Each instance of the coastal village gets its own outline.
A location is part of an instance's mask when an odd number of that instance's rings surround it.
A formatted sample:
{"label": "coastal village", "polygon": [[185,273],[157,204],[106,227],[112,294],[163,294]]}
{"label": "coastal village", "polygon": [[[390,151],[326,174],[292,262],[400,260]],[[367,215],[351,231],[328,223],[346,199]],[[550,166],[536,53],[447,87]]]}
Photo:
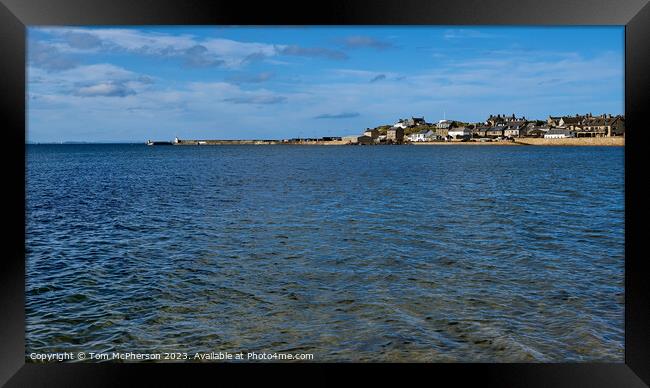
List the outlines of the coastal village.
{"label": "coastal village", "polygon": [[545,120],[528,119],[523,116],[518,118],[515,114],[509,115],[490,115],[484,122],[474,123],[443,119],[435,123],[427,123],[423,117],[414,117],[398,120],[395,124],[366,129],[362,134],[342,137],[340,140],[347,144],[396,144],[430,142],[512,142],[519,138],[533,138],[556,139],[579,138],[614,137],[623,137],[625,133],[625,117],[620,115],[603,114],[596,116],[589,113],[585,115],[565,116],[550,116]]}
{"label": "coastal village", "polygon": [[508,115],[503,114],[491,115],[483,122],[472,123],[455,120],[442,119],[434,123],[427,122],[424,117],[415,117],[400,119],[391,125],[383,125],[373,128],[367,128],[360,134],[340,137],[302,138],[257,140],[192,140],[176,138],[172,141],[147,141],[146,145],[222,145],[245,144],[360,145],[425,144],[488,143],[499,142],[496,144],[531,144],[537,139],[544,139],[547,145],[555,139],[582,139],[586,142],[588,138],[608,138],[621,141],[615,144],[623,143],[625,132],[625,118],[621,115],[601,114],[595,116],[590,113],[584,115],[566,116],[550,116],[545,120],[528,119],[524,116],[518,117],[514,114]]}

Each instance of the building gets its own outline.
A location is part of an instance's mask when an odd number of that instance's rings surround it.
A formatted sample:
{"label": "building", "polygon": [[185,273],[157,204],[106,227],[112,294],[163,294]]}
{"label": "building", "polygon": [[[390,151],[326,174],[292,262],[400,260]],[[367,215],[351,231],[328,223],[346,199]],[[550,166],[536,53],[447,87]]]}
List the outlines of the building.
{"label": "building", "polygon": [[386,140],[389,142],[394,143],[402,143],[404,140],[404,128],[400,127],[393,126],[387,130]]}
{"label": "building", "polygon": [[426,121],[425,121],[424,117],[411,117],[411,118],[407,120],[408,125],[411,127],[417,126],[426,125]]}
{"label": "building", "polygon": [[348,144],[360,144],[364,145],[373,143],[373,139],[371,137],[363,135],[359,136],[358,135],[355,135],[351,136],[346,136],[341,139]]}
{"label": "building", "polygon": [[427,124],[424,118],[425,117],[412,117],[408,119],[400,119],[392,126],[396,127],[405,128],[410,128]]}
{"label": "building", "polygon": [[565,128],[553,128],[548,131],[544,136],[545,139],[551,139],[570,138],[575,137],[575,136],[574,132]]}
{"label": "building", "polygon": [[621,115],[617,115],[611,122],[610,124],[611,128],[610,136],[624,136],[625,134],[625,117]]}
{"label": "building", "polygon": [[547,125],[550,127],[563,127],[573,129],[574,126],[582,125],[583,121],[588,118],[591,117],[591,113],[588,114],[583,116],[583,115],[576,114],[575,116],[549,116],[547,120]]}
{"label": "building", "polygon": [[524,135],[527,137],[539,138],[543,138],[544,136],[550,129],[548,126],[540,126],[532,125],[534,126],[529,126],[527,129],[527,133]]}
{"label": "building", "polygon": [[363,134],[364,136],[368,136],[374,139],[378,138],[379,134],[378,128],[377,130],[376,128],[372,129],[369,128],[365,130]]}
{"label": "building", "polygon": [[436,132],[430,129],[426,130],[426,129],[420,131],[416,133],[414,133],[408,136],[409,141],[414,142],[424,142],[436,140],[440,137],[438,136],[437,136]]}
{"label": "building", "polygon": [[509,124],[519,122],[525,122],[526,120],[525,116],[523,116],[519,118],[516,117],[514,113],[513,114],[505,119],[505,122]]}
{"label": "building", "polygon": [[599,116],[594,116],[590,113],[584,115],[567,116],[555,117],[549,116],[547,123],[551,126],[565,128],[574,132],[577,137],[595,137],[618,136],[624,135],[625,128],[623,115],[614,117],[610,114],[603,114]]}
{"label": "building", "polygon": [[470,129],[465,127],[460,127],[456,128],[453,128],[448,130],[448,136],[454,139],[461,139],[470,138],[472,133]]}
{"label": "building", "polygon": [[404,129],[408,127],[408,125],[406,121],[402,119],[400,119],[392,126],[395,127]]}
{"label": "building", "polygon": [[584,121],[586,117],[577,115],[572,117],[571,116],[565,117],[563,117],[559,120],[558,127],[562,127],[566,128],[571,129],[571,130],[576,129],[582,125],[583,119]]}
{"label": "building", "polygon": [[523,132],[523,131],[518,128],[505,127],[507,128],[504,130],[503,136],[508,137],[517,137],[524,136],[520,133]]}
{"label": "building", "polygon": [[526,121],[522,121],[518,120],[519,121],[512,121],[507,124],[504,130],[503,136],[510,137],[521,137],[525,136],[528,128],[526,124]]}
{"label": "building", "polygon": [[437,135],[436,131],[429,129],[431,130],[427,130],[425,134],[425,141],[429,141],[440,140],[441,138],[441,137]]}
{"label": "building", "polygon": [[488,118],[484,123],[487,126],[494,126],[501,125],[505,123],[505,117],[503,117],[499,114],[495,116],[491,114]]}
{"label": "building", "polygon": [[506,127],[502,125],[496,125],[498,126],[488,128],[486,131],[486,137],[500,137],[504,135],[504,130],[505,132]]}
{"label": "building", "polygon": [[374,140],[372,137],[364,135],[360,136],[359,135],[357,142],[358,144],[367,145],[374,144]]}
{"label": "building", "polygon": [[563,117],[557,116],[550,116],[550,114],[547,120],[547,125],[554,127],[561,125],[559,124],[560,120]]}
{"label": "building", "polygon": [[444,120],[439,120],[439,121],[436,125],[437,128],[444,129],[449,129],[451,126],[453,122],[449,120],[443,119]]}
{"label": "building", "polygon": [[438,127],[437,129],[436,127],[436,136],[440,137],[441,138],[447,138],[449,135],[449,128],[442,128]]}
{"label": "building", "polygon": [[486,131],[490,129],[490,127],[489,126],[483,125],[479,125],[478,127],[477,125],[473,131],[473,135],[476,137],[486,137],[487,135]]}
{"label": "building", "polygon": [[583,121],[580,127],[576,128],[576,137],[601,137],[620,136],[624,135],[624,118],[621,116],[612,117],[611,114],[606,115],[604,114],[597,117],[593,117],[590,115]]}
{"label": "building", "polygon": [[430,132],[434,132],[430,130],[422,130],[420,131],[412,134],[408,137],[411,142],[421,142],[428,141],[427,134]]}
{"label": "building", "polygon": [[581,123],[590,115],[582,116],[577,114],[574,116],[548,116],[546,123],[551,127],[557,127],[572,128],[575,126],[583,124]]}
{"label": "building", "polygon": [[516,122],[525,122],[526,120],[525,116],[517,118],[514,113],[510,116],[508,116],[499,114],[495,116],[491,114],[488,118],[483,124],[490,126],[495,126],[504,125]]}

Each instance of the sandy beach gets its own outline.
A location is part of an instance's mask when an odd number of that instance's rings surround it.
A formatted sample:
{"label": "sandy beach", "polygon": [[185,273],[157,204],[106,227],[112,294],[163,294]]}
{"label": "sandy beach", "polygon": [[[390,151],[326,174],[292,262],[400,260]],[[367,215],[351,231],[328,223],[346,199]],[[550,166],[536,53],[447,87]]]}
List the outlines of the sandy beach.
{"label": "sandy beach", "polygon": [[534,138],[520,138],[513,141],[477,142],[472,141],[468,142],[453,141],[447,142],[424,142],[410,143],[416,145],[458,145],[481,146],[519,146],[523,145],[544,146],[624,146],[625,142],[623,137],[604,137],[600,138],[574,138],[556,139]]}
{"label": "sandy beach", "polygon": [[625,146],[625,138],[621,136],[617,137],[605,137],[583,138],[550,139],[538,138],[525,138],[517,139],[516,142],[523,145],[555,146]]}

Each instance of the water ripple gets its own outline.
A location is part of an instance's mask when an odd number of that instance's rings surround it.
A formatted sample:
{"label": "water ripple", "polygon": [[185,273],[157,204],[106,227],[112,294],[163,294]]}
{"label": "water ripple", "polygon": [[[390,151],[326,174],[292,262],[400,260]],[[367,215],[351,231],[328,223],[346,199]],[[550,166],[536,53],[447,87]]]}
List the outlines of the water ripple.
{"label": "water ripple", "polygon": [[148,147],[136,145],[27,146],[27,352],[90,351],[162,352],[167,351],[249,351],[314,353],[316,361],[550,362],[623,360],[623,274],[624,252],[623,150],[618,148],[451,147]]}

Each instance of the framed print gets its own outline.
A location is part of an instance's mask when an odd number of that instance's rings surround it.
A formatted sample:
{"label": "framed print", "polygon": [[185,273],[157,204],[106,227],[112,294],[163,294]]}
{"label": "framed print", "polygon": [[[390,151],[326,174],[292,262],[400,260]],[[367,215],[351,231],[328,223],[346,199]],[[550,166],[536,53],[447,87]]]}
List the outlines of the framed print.
{"label": "framed print", "polygon": [[497,386],[645,386],[650,380],[647,270],[643,267],[641,215],[645,197],[641,162],[648,89],[650,7],[646,1],[520,2],[350,1],[309,4],[209,2],[27,1],[1,0],[2,86],[1,110],[5,120],[6,226],[2,275],[2,340],[0,382],[9,386],[110,385],[127,381],[133,373],[169,381],[176,371],[238,375],[250,367],[260,375],[304,370],[334,378],[337,370],[358,370],[374,373],[420,373]]}

